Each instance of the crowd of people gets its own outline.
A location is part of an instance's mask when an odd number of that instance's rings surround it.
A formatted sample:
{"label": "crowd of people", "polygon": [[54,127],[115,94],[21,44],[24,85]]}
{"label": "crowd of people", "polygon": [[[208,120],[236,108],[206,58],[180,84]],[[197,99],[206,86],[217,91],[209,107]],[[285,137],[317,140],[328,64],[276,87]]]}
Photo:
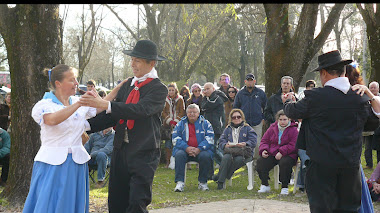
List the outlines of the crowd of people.
{"label": "crowd of people", "polygon": [[[365,178],[360,163],[362,141],[365,145],[366,168],[373,168],[372,151],[380,141],[379,117],[380,110],[379,83],[371,82],[368,87],[363,84],[357,64],[350,60],[342,60],[339,51],[328,52],[317,57],[319,66],[312,71],[319,72],[322,88],[313,80],[306,81],[306,90],[296,96],[292,76],[282,76],[279,91],[268,98],[263,90],[256,86],[256,76],[250,73],[245,76],[244,86],[240,89],[233,85],[230,75],[223,73],[219,78],[219,89],[212,83],[185,85],[179,89],[174,81],[166,86],[161,82],[155,69],[156,62],[166,58],[157,54],[157,46],[149,40],[139,40],[133,49],[122,51],[131,57],[131,65],[134,76],[121,82],[109,93],[95,91],[95,81],[87,81],[88,87],[81,97],[74,96],[78,86],[76,69],[63,64],[44,70],[44,74],[48,77],[51,89],[33,106],[32,117],[41,128],[41,147],[35,157],[30,187],[23,212],[89,212],[89,166],[95,167],[98,172],[96,188],[104,186],[106,170],[110,171],[108,206],[110,212],[145,212],[152,199],[152,182],[160,160],[161,128],[171,128],[171,138],[164,141],[165,167],[169,167],[170,160],[174,158],[175,192],[183,192],[185,188],[185,173],[187,162],[196,161],[199,169],[198,188],[202,191],[209,191],[208,180],[214,180],[218,190],[223,190],[226,181],[232,177],[235,171],[252,161],[261,182],[258,193],[266,193],[271,191],[269,184],[269,172],[278,164],[282,195],[288,195],[293,169],[299,158],[301,164],[298,181],[295,185],[307,193],[311,212],[331,212],[335,211],[350,212],[364,211],[367,197],[375,201],[380,200],[380,163],[366,183],[362,185]],[[0,185],[6,182],[8,174],[7,161],[9,166],[10,137],[7,132],[10,128],[10,100],[0,106],[0,162],[3,166]]]}

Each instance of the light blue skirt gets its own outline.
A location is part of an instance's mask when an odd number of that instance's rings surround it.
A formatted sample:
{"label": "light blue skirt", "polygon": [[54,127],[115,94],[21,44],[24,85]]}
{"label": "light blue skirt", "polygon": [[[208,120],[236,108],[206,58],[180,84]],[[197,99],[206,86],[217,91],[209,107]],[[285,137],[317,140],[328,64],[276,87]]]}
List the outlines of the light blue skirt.
{"label": "light blue skirt", "polygon": [[56,213],[89,213],[89,183],[88,164],[77,164],[72,159],[72,155],[71,153],[67,155],[67,159],[62,165],[52,165],[41,162],[34,162],[33,171],[31,181],[30,189],[24,206],[23,213],[39,213],[43,212]]}
{"label": "light blue skirt", "polygon": [[362,186],[361,204],[361,206],[358,212],[361,213],[373,213],[374,211],[374,209],[368,186],[366,181],[364,172],[362,166],[360,165],[361,172]]}

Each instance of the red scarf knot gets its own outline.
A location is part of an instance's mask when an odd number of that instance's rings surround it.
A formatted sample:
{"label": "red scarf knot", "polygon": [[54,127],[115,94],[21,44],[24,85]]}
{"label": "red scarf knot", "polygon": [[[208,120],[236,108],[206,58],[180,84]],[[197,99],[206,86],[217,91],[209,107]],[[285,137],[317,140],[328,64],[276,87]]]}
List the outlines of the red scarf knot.
{"label": "red scarf knot", "polygon": [[[154,79],[152,78],[147,78],[146,80],[140,83],[139,84],[137,80],[134,84],[135,87],[130,93],[126,101],[126,104],[132,103],[133,104],[139,103],[138,102],[140,98],[140,94],[139,89],[145,85],[149,83]],[[135,120],[127,120],[127,125],[128,129],[132,129],[134,126],[134,124]],[[120,124],[123,124],[125,120],[121,119],[119,121]]]}

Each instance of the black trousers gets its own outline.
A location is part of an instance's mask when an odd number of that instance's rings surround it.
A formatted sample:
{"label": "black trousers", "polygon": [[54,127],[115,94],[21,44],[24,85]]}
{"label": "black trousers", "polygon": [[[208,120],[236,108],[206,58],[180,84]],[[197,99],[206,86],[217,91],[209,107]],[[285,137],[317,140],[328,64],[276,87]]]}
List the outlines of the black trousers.
{"label": "black trousers", "polygon": [[310,210],[313,213],[349,212],[357,212],[361,204],[361,174],[359,165],[351,168],[339,168],[329,167],[319,164],[314,161],[310,161],[306,173],[306,190],[309,202]]}
{"label": "black trousers", "polygon": [[6,182],[8,178],[9,169],[9,165],[10,155],[8,154],[6,155],[2,158],[0,158],[0,165],[2,165],[2,169],[1,178],[2,182]]}
{"label": "black trousers", "polygon": [[152,186],[154,175],[158,165],[160,156],[160,150],[158,149],[145,151],[137,153],[132,156],[128,156],[127,153],[126,147],[123,143],[122,148],[113,150],[110,172],[109,193],[108,200],[109,212],[118,213],[145,213],[149,211],[145,208],[151,203],[152,197]]}
{"label": "black trousers", "polygon": [[[373,152],[372,154],[373,146],[373,135],[369,135],[371,136],[363,136],[363,141],[365,145],[365,151],[364,153],[366,162],[366,166],[371,167],[373,167]],[[378,150],[376,150],[377,154],[377,162],[379,162],[380,160],[380,151]]]}
{"label": "black trousers", "polygon": [[257,161],[256,170],[258,173],[261,180],[262,184],[267,186],[269,185],[268,180],[270,179],[269,177],[269,173],[278,163],[279,165],[279,180],[280,180],[282,184],[282,188],[287,188],[291,178],[292,168],[295,164],[296,163],[295,159],[294,159],[289,156],[283,156],[280,160],[276,160],[274,156],[268,156],[267,158],[263,158],[261,155]]}

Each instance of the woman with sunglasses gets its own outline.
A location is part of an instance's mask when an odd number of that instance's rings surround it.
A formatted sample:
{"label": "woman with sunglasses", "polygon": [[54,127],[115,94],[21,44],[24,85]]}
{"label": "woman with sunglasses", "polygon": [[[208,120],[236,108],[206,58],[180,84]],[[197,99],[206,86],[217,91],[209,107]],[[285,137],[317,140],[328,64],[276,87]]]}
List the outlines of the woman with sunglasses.
{"label": "woman with sunglasses", "polygon": [[234,157],[230,154],[225,153],[222,158],[218,174],[213,176],[213,180],[217,182],[218,186],[217,187],[218,191],[222,189],[226,179],[230,179],[236,170],[243,166],[248,162],[252,160],[253,152],[256,145],[257,136],[255,132],[251,126],[246,122],[244,114],[241,109],[232,109],[229,115],[229,123],[225,129],[219,140],[219,148],[223,150],[227,147],[241,147],[248,146],[252,148],[251,158],[244,158],[244,156],[236,156]]}
{"label": "woman with sunglasses", "polygon": [[257,170],[262,183],[259,192],[260,193],[270,192],[270,187],[268,182],[269,178],[269,171],[278,164],[280,171],[280,179],[282,186],[281,195],[288,195],[288,185],[291,178],[292,168],[296,163],[298,150],[295,145],[298,137],[298,123],[289,119],[285,114],[283,110],[279,110],[276,115],[276,120],[268,129],[263,136],[259,148],[259,153],[260,157],[257,161],[256,172]]}
{"label": "woman with sunglasses", "polygon": [[190,97],[186,102],[186,109],[188,105],[193,104],[193,103],[198,105],[200,108],[200,105],[202,101],[203,96],[201,92],[201,87],[198,83],[194,83],[191,87],[191,93]]}
{"label": "woman with sunglasses", "polygon": [[[229,118],[228,117],[233,107],[234,102],[237,92],[238,94],[238,89],[236,87],[232,86],[228,88],[227,93],[228,101],[224,102],[225,116],[225,118]],[[228,124],[226,121],[225,126],[229,125]]]}

